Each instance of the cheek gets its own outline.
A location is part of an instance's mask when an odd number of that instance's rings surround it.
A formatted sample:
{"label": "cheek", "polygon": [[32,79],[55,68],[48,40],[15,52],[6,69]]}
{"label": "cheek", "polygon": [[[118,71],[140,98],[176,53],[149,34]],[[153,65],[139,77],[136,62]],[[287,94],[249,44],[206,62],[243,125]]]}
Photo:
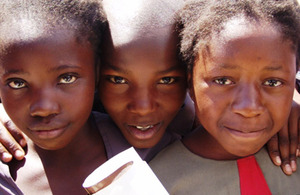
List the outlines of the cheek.
{"label": "cheek", "polygon": [[183,104],[187,93],[187,88],[185,83],[181,83],[173,86],[163,86],[165,85],[160,86],[158,85],[156,89],[158,91],[153,93],[157,94],[156,99],[156,101],[162,104],[166,107],[173,110],[179,109]]}
{"label": "cheek", "polygon": [[102,87],[101,91],[99,91],[100,95],[100,100],[105,109],[108,114],[112,116],[116,114],[126,110],[126,99],[124,99],[124,94],[120,95],[113,95],[110,91],[110,89],[109,88],[106,92]]}
{"label": "cheek", "polygon": [[84,81],[80,81],[80,84],[75,87],[70,88],[67,90],[61,90],[58,95],[60,96],[58,100],[56,101],[60,101],[62,105],[61,106],[63,112],[67,112],[71,115],[80,115],[84,116],[89,115],[92,109],[94,97],[95,87],[95,83],[93,78],[88,78],[90,79],[85,79]]}
{"label": "cheek", "polygon": [[8,92],[3,92],[1,89],[1,93],[6,94],[1,97],[1,100],[5,109],[5,110],[8,115],[20,129],[25,129],[24,127],[29,115],[29,112],[27,108],[29,108],[29,103],[24,96],[24,98],[14,98],[16,97]]}
{"label": "cheek", "polygon": [[275,128],[278,130],[278,128],[282,128],[283,125],[285,125],[289,116],[292,102],[292,94],[286,93],[286,95],[282,95],[277,97],[272,99],[274,100],[268,99],[268,105],[270,114],[274,123]]}

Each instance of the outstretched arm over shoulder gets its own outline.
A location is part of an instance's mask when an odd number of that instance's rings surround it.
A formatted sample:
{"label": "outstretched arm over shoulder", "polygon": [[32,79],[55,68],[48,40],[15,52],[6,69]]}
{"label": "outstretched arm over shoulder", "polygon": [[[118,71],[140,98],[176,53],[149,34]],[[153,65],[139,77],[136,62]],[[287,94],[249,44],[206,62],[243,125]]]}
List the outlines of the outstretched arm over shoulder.
{"label": "outstretched arm over shoulder", "polygon": [[0,102],[0,157],[1,161],[5,162],[9,162],[10,161],[14,158],[18,160],[22,160],[24,158],[25,154],[24,149],[22,148],[26,146],[26,141],[24,136],[22,132],[18,129],[10,119],[6,113],[4,109],[2,104]]}
{"label": "outstretched arm over shoulder", "polygon": [[295,89],[294,95],[294,99],[292,109],[289,118],[288,123],[275,135],[271,139],[267,144],[269,154],[274,164],[281,167],[283,171],[286,175],[290,175],[297,170],[296,158],[300,156],[300,133],[299,129],[300,107],[300,95]]}

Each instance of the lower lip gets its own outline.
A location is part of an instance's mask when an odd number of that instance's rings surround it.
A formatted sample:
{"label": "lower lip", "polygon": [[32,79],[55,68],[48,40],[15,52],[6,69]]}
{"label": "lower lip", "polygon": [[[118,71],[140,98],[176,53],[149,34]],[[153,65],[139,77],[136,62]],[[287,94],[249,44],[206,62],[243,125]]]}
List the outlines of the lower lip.
{"label": "lower lip", "polygon": [[133,126],[127,126],[127,130],[128,129],[130,134],[134,136],[136,139],[143,140],[151,139],[159,130],[161,126],[161,123],[154,125],[153,127],[148,129],[144,131],[140,130]]}
{"label": "lower lip", "polygon": [[32,131],[32,135],[33,134],[40,139],[53,139],[61,135],[65,131],[66,127],[64,127],[62,128],[50,130],[42,130]]}
{"label": "lower lip", "polygon": [[263,133],[265,129],[260,130],[251,132],[245,132],[232,129],[231,128],[225,127],[230,133],[231,134],[237,137],[249,138],[253,138],[260,137],[262,133]]}

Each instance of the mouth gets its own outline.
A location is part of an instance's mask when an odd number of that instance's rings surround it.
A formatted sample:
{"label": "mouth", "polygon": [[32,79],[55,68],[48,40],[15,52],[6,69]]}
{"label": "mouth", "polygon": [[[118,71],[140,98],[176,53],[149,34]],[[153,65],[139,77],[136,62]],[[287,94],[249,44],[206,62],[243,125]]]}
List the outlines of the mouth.
{"label": "mouth", "polygon": [[56,127],[49,127],[45,126],[38,128],[36,127],[32,129],[29,129],[32,134],[36,137],[40,139],[53,139],[58,137],[64,133],[68,126],[69,125],[64,125],[66,126]]}
{"label": "mouth", "polygon": [[154,127],[154,125],[149,125],[145,126],[132,126],[142,131],[147,131],[149,129]]}
{"label": "mouth", "polygon": [[156,124],[138,125],[127,125],[127,129],[130,134],[137,139],[142,140],[150,139],[155,136],[155,135],[159,130],[161,126],[162,123],[156,123]]}
{"label": "mouth", "polygon": [[266,128],[247,129],[238,128],[237,130],[237,128],[225,127],[225,129],[226,129],[232,134],[236,136],[248,138],[260,136],[266,129]]}

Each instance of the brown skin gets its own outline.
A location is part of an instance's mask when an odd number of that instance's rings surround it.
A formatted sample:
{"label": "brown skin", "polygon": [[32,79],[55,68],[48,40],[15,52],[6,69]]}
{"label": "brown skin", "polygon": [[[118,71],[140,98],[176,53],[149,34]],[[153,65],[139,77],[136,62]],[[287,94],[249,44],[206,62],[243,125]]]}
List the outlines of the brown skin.
{"label": "brown skin", "polygon": [[[105,43],[106,49],[104,52],[104,61],[101,65],[100,78],[100,99],[109,115],[120,129],[122,133],[129,143],[135,147],[140,148],[148,148],[152,147],[159,142],[165,132],[167,127],[176,115],[183,103],[186,95],[186,79],[184,66],[179,63],[176,56],[176,46],[177,40],[175,35],[170,36],[172,28],[172,26],[168,26],[162,31],[152,32],[158,36],[144,37],[137,37],[128,44],[115,47],[106,47],[112,43]],[[148,130],[143,131],[138,129],[137,126]]]}
{"label": "brown skin", "polygon": [[292,102],[295,79],[296,56],[294,50],[290,41],[282,40],[281,34],[274,27],[267,24],[256,24],[250,23],[243,18],[242,19],[234,18],[225,24],[224,30],[218,35],[214,35],[209,46],[210,53],[203,57],[204,50],[199,51],[199,57],[195,64],[191,77],[193,85],[191,86],[192,94],[196,108],[196,114],[198,119],[202,125],[195,133],[185,138],[183,142],[191,151],[201,156],[212,159],[223,160],[235,159],[256,153],[268,140],[282,128],[287,121],[290,111]]}
{"label": "brown skin", "polygon": [[[300,137],[298,134],[298,125],[299,107],[297,104],[289,119],[294,123],[292,125],[287,123],[283,131],[280,131],[279,136],[279,144],[277,139],[272,139],[269,145],[269,151],[273,161],[282,158],[282,166],[286,174],[292,174],[291,167],[288,160],[293,159],[292,163],[294,171],[296,170],[295,156],[296,148],[300,148],[297,142]],[[156,29],[154,33],[147,30],[142,33],[134,34],[128,39],[126,35],[124,42],[132,44],[122,45],[118,45],[105,54],[109,61],[108,56],[114,56],[114,49],[119,52],[120,58],[112,59],[112,61],[119,61],[123,56],[131,54],[136,57],[136,61],[140,59],[138,63],[144,61],[136,54],[145,52],[140,56],[147,56],[147,52],[150,48],[149,43],[154,44],[164,37],[165,37],[165,41],[160,42],[163,46],[169,38],[172,30],[167,28],[165,29]],[[2,111],[0,113],[0,157],[2,161],[7,162],[11,160],[13,155],[16,159],[20,159],[24,158],[24,153],[22,147],[17,143],[25,143],[23,137],[7,117],[2,116],[6,114]],[[119,127],[122,127],[124,134],[128,134],[126,138],[131,137],[130,143],[137,147],[149,147],[155,143],[162,135],[162,131],[159,132],[158,136],[153,136],[153,139],[136,139],[128,133],[122,122],[127,120],[123,115],[119,115],[124,118],[118,120],[114,119]],[[111,98],[116,101],[110,101],[107,105],[107,110],[110,110],[114,103],[119,103],[125,96],[118,96],[118,98],[111,93]],[[156,56],[161,56],[161,54],[149,54],[149,57],[153,55],[152,59],[146,61],[156,60]],[[119,111],[112,107],[111,113],[115,112],[116,116]],[[160,47],[152,46],[153,49],[160,50]],[[126,58],[127,63],[131,64],[131,60]],[[120,30],[121,34],[123,34],[122,27],[120,24]],[[108,44],[113,44],[110,42],[105,46],[104,50],[106,50]],[[132,63],[136,63],[133,57]],[[167,101],[173,101],[170,97]],[[280,144],[280,154],[278,146]],[[166,52],[163,48],[161,51]],[[171,45],[171,41],[167,41]],[[146,47],[146,49],[142,49],[142,47]],[[161,129],[165,130],[165,126]],[[290,171],[286,171],[288,167]],[[156,62],[160,63],[158,59]],[[27,144],[20,144],[23,146]],[[1,125],[4,124],[5,128]],[[289,155],[289,154],[291,154],[292,159]],[[141,44],[141,50],[139,47]],[[104,96],[108,96],[105,93]],[[279,163],[274,163],[278,165]],[[118,116],[113,117],[117,118]]]}
{"label": "brown skin", "polygon": [[[8,54],[4,56],[0,69],[1,81],[0,85],[1,99],[8,114],[12,120],[30,139],[28,143],[29,152],[25,160],[20,162],[10,164],[10,168],[17,184],[25,194],[39,193],[78,194],[86,194],[81,185],[84,180],[93,170],[106,161],[106,154],[102,139],[93,121],[89,118],[92,108],[95,85],[95,58],[93,48],[88,42],[78,43],[72,31],[57,30],[55,35],[22,44],[16,44],[11,47]],[[38,180],[31,180],[35,177],[42,178]]]}

